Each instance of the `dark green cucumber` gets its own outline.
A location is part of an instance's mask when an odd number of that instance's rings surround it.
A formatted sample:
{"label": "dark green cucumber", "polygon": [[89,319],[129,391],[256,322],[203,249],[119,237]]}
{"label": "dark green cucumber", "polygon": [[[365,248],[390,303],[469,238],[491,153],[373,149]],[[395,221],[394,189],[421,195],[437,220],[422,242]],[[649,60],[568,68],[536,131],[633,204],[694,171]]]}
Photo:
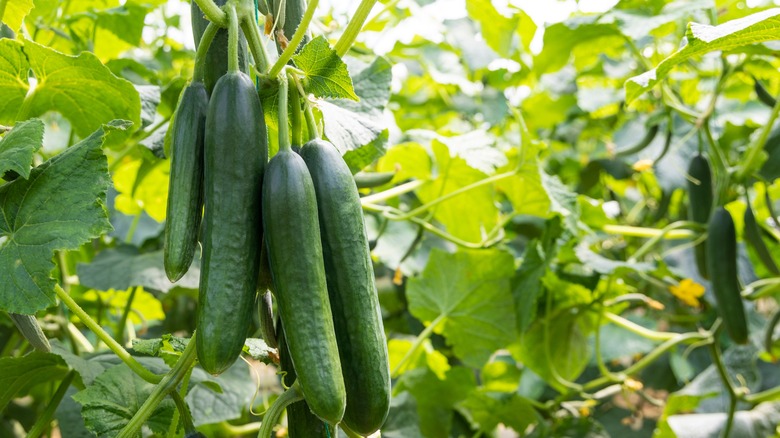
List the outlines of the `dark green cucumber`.
{"label": "dark green cucumber", "polygon": [[272,303],[272,298],[273,286],[268,258],[267,250],[265,244],[262,244],[261,251],[258,284],[257,306],[259,325],[263,339],[270,347],[277,348],[278,344],[274,322]]}
{"label": "dark green cucumber", "polygon": [[358,173],[353,176],[357,188],[372,188],[382,186],[389,183],[395,177],[396,173],[394,172],[375,172],[371,173]]}
{"label": "dark green cucumber", "polygon": [[[203,81],[210,96],[216,83],[228,70],[228,32],[226,28],[222,28],[217,31],[207,53],[203,73]],[[191,1],[191,17],[194,43],[197,48],[199,44],[202,36],[209,22],[195,1]],[[247,41],[239,28],[238,52],[239,58],[239,68],[243,73],[248,73]],[[219,7],[223,6],[228,0],[213,0]]]}
{"label": "dark green cucumber", "polygon": [[[328,425],[311,412],[305,400],[291,404],[287,408],[288,438],[332,438],[328,433]],[[278,341],[279,346],[280,366],[283,373],[283,381],[286,387],[291,386],[295,381],[297,376],[284,337],[283,330],[280,326],[277,330],[279,334]]]}
{"label": "dark green cucumber", "polygon": [[744,235],[745,239],[753,248],[761,261],[770,272],[775,275],[780,275],[780,270],[772,255],[766,245],[761,236],[761,231],[757,223],[750,204],[748,202],[744,217]]}
{"label": "dark green cucumber", "polygon": [[708,268],[710,275],[710,284],[716,299],[718,312],[730,337],[737,343],[743,344],[748,342],[748,327],[738,278],[737,261],[737,246],[734,222],[729,212],[724,207],[718,207],[709,219],[707,245],[706,243]]}
{"label": "dark green cucumber", "polygon": [[763,85],[757,78],[753,77],[754,83],[754,89],[758,98],[760,102],[771,108],[772,108],[776,105],[776,101],[775,97],[770,94]]}
{"label": "dark green cucumber", "polygon": [[[708,160],[700,154],[692,158],[689,164],[688,171],[689,178],[688,183],[689,207],[689,219],[700,224],[706,224],[709,220],[712,209],[713,201],[713,192],[711,170]],[[708,272],[706,258],[707,252],[704,244],[699,244],[694,249],[695,258],[698,270],[700,274],[704,279],[708,278]]]}
{"label": "dark green cucumber", "polygon": [[[272,6],[273,16],[283,21],[282,30],[286,40],[291,41],[299,25],[307,7],[306,0],[268,0]],[[282,53],[285,47],[283,47],[280,40],[274,35],[276,41],[278,53]],[[296,50],[300,50],[309,40],[308,32]],[[283,2],[285,7],[283,11],[280,10]]]}
{"label": "dark green cucumber", "polygon": [[352,430],[362,435],[370,435],[381,427],[388,413],[391,389],[387,346],[375,284],[375,280],[359,195],[352,174],[335,146],[324,140],[315,139],[305,144],[300,152],[310,172],[316,195],[328,289],[347,396],[347,405],[343,421]]}
{"label": "dark green cucumber", "polygon": [[237,359],[242,349],[251,320],[258,279],[262,238],[261,189],[264,167],[267,160],[267,136],[262,109],[254,84],[246,74],[239,72],[227,72],[217,83],[211,96],[207,115],[204,155],[204,194],[203,245],[196,341],[199,361],[205,370],[213,374],[220,374]]}
{"label": "dark green cucumber", "polygon": [[188,270],[192,262],[197,245],[198,235],[202,215],[203,195],[203,155],[206,115],[208,104],[208,95],[202,82],[192,82],[183,91],[179,101],[173,123],[171,141],[171,164],[164,246],[164,265],[167,277],[173,282],[179,280]]}
{"label": "dark green cucumber", "polygon": [[45,352],[51,352],[51,347],[38,322],[34,315],[26,315],[22,314],[8,313],[9,316],[14,324],[23,336],[30,344],[34,348],[38,351]]}
{"label": "dark green cucumber", "polygon": [[615,152],[615,156],[626,156],[638,153],[640,152],[650,145],[655,138],[660,129],[658,123],[650,127],[643,138],[636,144],[627,148],[619,150]]}
{"label": "dark green cucumber", "polygon": [[313,413],[330,424],[336,425],[343,417],[346,400],[344,385],[328,295],[317,214],[317,203],[311,177],[302,158],[289,149],[281,149],[268,163],[263,184],[263,221],[272,276],[277,302],[277,309],[283,323],[284,333],[301,389]]}

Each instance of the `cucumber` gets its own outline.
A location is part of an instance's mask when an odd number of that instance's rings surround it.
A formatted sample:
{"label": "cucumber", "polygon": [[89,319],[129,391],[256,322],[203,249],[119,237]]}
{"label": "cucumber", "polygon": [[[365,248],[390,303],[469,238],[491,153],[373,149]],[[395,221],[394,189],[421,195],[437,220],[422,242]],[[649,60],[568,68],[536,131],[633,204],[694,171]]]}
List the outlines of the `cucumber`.
{"label": "cucumber", "polygon": [[263,183],[263,221],[271,271],[277,302],[277,308],[283,324],[284,334],[303,394],[312,411],[316,416],[333,425],[340,422],[344,413],[346,398],[327,289],[320,234],[317,218],[317,204],[312,180],[304,162],[288,145],[277,153],[268,164]]}
{"label": "cucumber", "polygon": [[[688,179],[689,209],[689,219],[697,223],[706,224],[709,220],[713,203],[713,194],[712,179],[710,167],[708,160],[699,153],[691,159],[687,172],[691,179]],[[706,259],[707,255],[706,246],[702,243],[693,248],[697,267],[700,275],[707,280],[708,272]]]}
{"label": "cucumber", "polygon": [[196,340],[199,361],[205,370],[213,374],[220,374],[240,356],[251,320],[258,280],[262,237],[261,200],[261,186],[268,153],[267,137],[262,108],[254,85],[249,76],[241,72],[227,72],[217,83],[210,99],[207,116],[204,155],[204,195],[203,244]]}
{"label": "cucumber", "polygon": [[761,236],[761,231],[757,223],[751,207],[748,202],[744,215],[744,235],[745,239],[754,249],[760,260],[771,273],[776,276],[780,275],[780,270],[771,253],[767,247]]}
{"label": "cucumber", "polygon": [[272,282],[266,246],[263,243],[261,250],[258,285],[258,295],[257,299],[258,321],[262,336],[266,343],[273,348],[278,348],[278,341],[274,324],[272,301],[273,284]]}
{"label": "cucumber", "polygon": [[395,172],[374,172],[372,173],[358,173],[353,176],[357,188],[372,188],[382,186],[392,181],[396,174]]}
{"label": "cucumber", "polygon": [[706,244],[708,268],[711,278],[710,284],[716,299],[717,309],[732,340],[743,345],[748,342],[748,327],[738,278],[737,263],[737,248],[735,226],[730,214],[724,207],[719,207],[714,212],[709,222],[707,244]]}
{"label": "cucumber", "polygon": [[[228,70],[228,32],[226,28],[222,28],[217,31],[206,55],[203,74],[203,81],[210,96],[216,83]],[[196,48],[199,44],[202,36],[209,22],[195,1],[191,1],[191,18],[194,41]],[[248,73],[247,43],[243,33],[239,30],[238,50],[239,60],[239,68],[243,73]],[[224,6],[227,0],[213,0],[219,7]]]}
{"label": "cucumber", "polygon": [[308,141],[301,149],[300,153],[310,171],[317,199],[318,213],[329,296],[347,396],[347,405],[343,421],[352,430],[362,435],[370,435],[380,428],[388,415],[391,387],[387,346],[375,284],[375,280],[359,195],[351,172],[334,145],[321,139]]}
{"label": "cucumber", "polygon": [[754,82],[754,89],[758,98],[760,102],[771,108],[772,108],[776,105],[776,101],[775,97],[770,94],[763,85],[756,77],[752,77]]}
{"label": "cucumber", "polygon": [[[311,413],[308,404],[303,400],[292,404],[287,407],[287,412],[288,438],[332,438],[328,432],[328,425]],[[279,334],[278,340],[279,346],[280,366],[283,373],[283,381],[286,387],[291,386],[295,381],[297,376],[285,341],[281,325],[278,330]]]}
{"label": "cucumber", "polygon": [[45,352],[51,352],[51,347],[38,322],[34,315],[28,315],[12,313],[8,313],[9,316],[14,324],[23,336],[30,344],[34,348],[38,351]]}
{"label": "cucumber", "polygon": [[620,150],[616,151],[615,154],[616,157],[627,156],[635,154],[640,152],[650,145],[655,138],[660,128],[658,124],[655,124],[650,127],[643,138],[636,144],[627,148]]}
{"label": "cucumber", "polygon": [[166,274],[171,282],[176,282],[187,272],[192,262],[197,245],[198,235],[202,215],[203,195],[203,154],[206,113],[208,102],[207,93],[203,82],[192,82],[183,91],[179,101],[173,123],[171,142],[171,164],[169,192],[168,196],[164,246],[164,265]]}
{"label": "cucumber", "polygon": [[[282,24],[281,28],[285,37],[288,41],[292,39],[299,25],[307,7],[306,0],[269,0],[273,10],[273,16]],[[274,35],[276,42],[278,53],[280,54],[285,50],[280,40]],[[307,31],[307,33],[295,51],[300,50],[310,39]],[[281,3],[284,3],[284,11],[281,10]]]}

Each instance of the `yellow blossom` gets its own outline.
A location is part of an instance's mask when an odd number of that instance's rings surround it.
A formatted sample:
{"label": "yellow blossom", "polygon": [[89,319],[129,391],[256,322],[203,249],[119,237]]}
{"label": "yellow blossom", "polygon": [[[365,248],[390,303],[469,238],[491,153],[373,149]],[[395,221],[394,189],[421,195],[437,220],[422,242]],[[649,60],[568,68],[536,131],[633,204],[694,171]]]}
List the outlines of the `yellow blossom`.
{"label": "yellow blossom", "polygon": [[698,298],[704,294],[705,288],[691,279],[687,278],[681,281],[678,285],[669,287],[671,293],[688,305],[694,307],[698,307],[700,304]]}
{"label": "yellow blossom", "polygon": [[643,172],[652,168],[654,161],[650,159],[641,159],[634,163],[632,167],[635,171],[639,172]]}

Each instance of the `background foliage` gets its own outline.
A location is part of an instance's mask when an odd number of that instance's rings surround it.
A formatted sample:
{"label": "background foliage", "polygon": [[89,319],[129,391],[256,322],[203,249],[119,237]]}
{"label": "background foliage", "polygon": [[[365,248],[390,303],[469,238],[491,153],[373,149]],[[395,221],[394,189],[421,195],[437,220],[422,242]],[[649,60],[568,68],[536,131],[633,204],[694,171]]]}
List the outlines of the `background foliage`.
{"label": "background foliage", "polygon": [[[295,59],[316,99],[318,118],[353,170],[396,172],[390,184],[362,192],[393,371],[393,407],[381,434],[387,437],[532,436],[718,436],[732,412],[734,436],[774,436],[780,417],[775,319],[780,279],[770,260],[780,261],[780,131],[774,124],[779,109],[758,101],[756,80],[773,96],[780,94],[780,10],[766,0],[620,1],[598,13],[584,12],[571,1],[527,8],[524,2],[393,0],[377,3],[357,43],[342,59],[332,48],[348,20],[344,5],[320,5],[311,41]],[[162,266],[162,241],[169,168],[164,137],[182,87],[193,74],[187,3],[146,0],[0,0],[5,7],[0,52],[0,171],[6,183],[0,187],[0,309],[15,314],[37,314],[53,353],[33,352],[5,312],[0,315],[0,436],[20,436],[52,414],[63,437],[115,436],[155,389],[106,347],[61,298],[67,294],[152,372],[164,373],[174,365],[194,327],[198,276],[197,263],[176,285],[167,281]],[[739,266],[751,329],[750,345],[734,345],[719,331],[709,283],[697,274],[691,246],[703,237],[702,228],[688,223],[687,163],[701,150],[713,161],[718,198],[735,217],[740,238]],[[260,415],[282,390],[268,349],[260,340],[249,340],[247,358],[216,379],[196,367],[183,386],[195,425],[210,437],[255,434]],[[167,398],[146,422],[146,434],[178,436],[176,404]],[[749,199],[771,260],[744,243],[742,218]],[[572,10],[563,21],[544,23],[539,16],[544,7]],[[273,144],[277,125],[271,113],[268,119]],[[60,405],[48,403],[62,390]]]}

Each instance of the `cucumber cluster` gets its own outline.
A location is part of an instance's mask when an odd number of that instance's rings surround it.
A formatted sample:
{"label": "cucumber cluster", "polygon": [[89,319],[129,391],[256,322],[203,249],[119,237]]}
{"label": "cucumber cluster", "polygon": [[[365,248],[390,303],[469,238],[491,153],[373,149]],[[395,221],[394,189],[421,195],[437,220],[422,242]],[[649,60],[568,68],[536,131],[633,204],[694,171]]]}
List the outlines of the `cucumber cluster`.
{"label": "cucumber cluster", "polygon": [[[335,145],[319,138],[310,126],[307,131],[312,139],[300,148],[290,146],[288,129],[280,130],[280,151],[269,161],[264,111],[255,85],[247,74],[246,42],[238,30],[237,52],[229,53],[227,30],[211,28],[193,2],[193,28],[196,43],[209,44],[194,80],[183,90],[171,130],[171,175],[164,251],[166,274],[174,282],[188,271],[200,241],[202,250],[196,344],[199,362],[206,371],[215,375],[222,373],[238,359],[251,326],[253,309],[260,308],[261,331],[271,346],[278,346],[287,385],[293,377],[306,400],[289,407],[290,436],[303,438],[333,434],[338,423],[363,436],[377,431],[385,421],[390,403],[390,374],[387,348],[359,195],[353,176]],[[284,81],[279,93],[279,126],[287,127],[287,87]],[[287,19],[302,13],[306,2],[288,2]],[[280,323],[275,329],[269,290],[273,293]],[[295,132],[292,138],[302,138],[303,132]]]}

